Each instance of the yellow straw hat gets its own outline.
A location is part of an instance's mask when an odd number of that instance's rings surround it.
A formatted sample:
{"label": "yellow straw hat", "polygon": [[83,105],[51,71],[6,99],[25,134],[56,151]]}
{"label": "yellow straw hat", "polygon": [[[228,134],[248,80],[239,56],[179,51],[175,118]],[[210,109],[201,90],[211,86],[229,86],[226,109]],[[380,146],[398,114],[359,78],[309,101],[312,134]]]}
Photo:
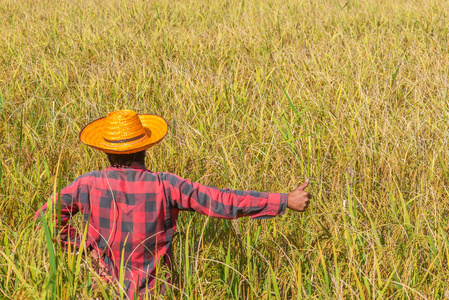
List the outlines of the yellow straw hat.
{"label": "yellow straw hat", "polygon": [[149,114],[141,114],[137,115],[133,110],[121,110],[110,113],[105,117],[96,120],[90,123],[82,129],[79,135],[80,141],[85,144],[101,151],[114,154],[130,154],[145,150],[162,140],[167,132],[167,122],[160,116]]}

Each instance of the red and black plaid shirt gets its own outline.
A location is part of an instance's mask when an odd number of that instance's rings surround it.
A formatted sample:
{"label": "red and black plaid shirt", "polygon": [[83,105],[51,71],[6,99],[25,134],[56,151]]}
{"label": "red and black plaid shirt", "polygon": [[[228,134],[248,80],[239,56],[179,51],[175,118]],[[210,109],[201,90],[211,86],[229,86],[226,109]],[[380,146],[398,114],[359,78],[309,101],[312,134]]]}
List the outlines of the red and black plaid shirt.
{"label": "red and black plaid shirt", "polygon": [[[140,294],[153,287],[156,266],[162,257],[167,263],[176,225],[179,210],[194,211],[212,217],[231,219],[249,215],[255,218],[265,218],[283,214],[287,205],[287,194],[261,193],[253,191],[241,191],[208,187],[170,173],[153,173],[140,164],[135,164],[129,167],[110,167],[101,171],[94,171],[81,176],[61,190],[61,225],[60,232],[61,240],[76,242],[76,234],[67,224],[68,220],[79,211],[83,213],[85,222],[89,221],[87,244],[100,254],[103,254],[103,263],[112,276],[119,278],[122,253],[124,261],[122,264],[125,269],[125,286],[132,299],[137,288]],[[36,213],[37,217],[48,208],[46,204]],[[54,196],[54,203],[57,203],[58,196]],[[56,227],[58,222],[55,217]]]}

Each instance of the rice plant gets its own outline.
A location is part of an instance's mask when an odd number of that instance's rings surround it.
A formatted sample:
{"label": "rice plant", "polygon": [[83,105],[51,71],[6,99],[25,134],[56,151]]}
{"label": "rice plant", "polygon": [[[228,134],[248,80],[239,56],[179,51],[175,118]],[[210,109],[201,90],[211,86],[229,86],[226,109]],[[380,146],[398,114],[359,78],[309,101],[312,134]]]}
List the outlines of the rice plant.
{"label": "rice plant", "polygon": [[[56,191],[85,172],[107,167],[105,156],[86,147],[78,141],[78,133],[85,124],[116,109],[132,109],[140,113],[157,113],[169,121],[169,133],[162,143],[150,149],[146,166],[153,171],[168,171],[203,184],[245,190],[288,192],[310,177],[309,191],[314,195],[310,208],[303,214],[289,212],[275,219],[223,221],[191,213],[181,213],[174,245],[174,263],[165,297],[155,293],[147,298],[203,299],[440,299],[449,297],[449,209],[448,126],[449,96],[449,1],[414,1],[352,1],[232,0],[224,1],[64,0],[58,1],[0,0],[0,299],[115,299],[124,295],[122,283],[104,284],[85,249],[63,249],[51,240],[57,235],[48,217],[37,230],[33,217],[36,210]],[[158,290],[166,283],[168,269],[158,268]],[[81,235],[86,231],[78,218],[74,221]]]}

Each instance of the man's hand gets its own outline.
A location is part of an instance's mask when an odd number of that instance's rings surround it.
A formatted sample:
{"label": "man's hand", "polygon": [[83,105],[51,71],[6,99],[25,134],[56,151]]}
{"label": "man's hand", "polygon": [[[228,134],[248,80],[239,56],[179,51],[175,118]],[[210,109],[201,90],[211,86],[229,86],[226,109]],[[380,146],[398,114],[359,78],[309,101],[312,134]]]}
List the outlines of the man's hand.
{"label": "man's hand", "polygon": [[97,270],[95,270],[100,277],[106,278],[110,275],[109,274],[106,267],[100,262],[102,259],[95,249],[90,250],[90,254],[94,262],[96,268],[95,269]]}
{"label": "man's hand", "polygon": [[295,211],[297,211],[302,212],[306,210],[309,204],[312,197],[305,189],[308,185],[309,183],[309,179],[307,179],[304,183],[297,187],[295,190],[288,194],[287,203],[287,207]]}

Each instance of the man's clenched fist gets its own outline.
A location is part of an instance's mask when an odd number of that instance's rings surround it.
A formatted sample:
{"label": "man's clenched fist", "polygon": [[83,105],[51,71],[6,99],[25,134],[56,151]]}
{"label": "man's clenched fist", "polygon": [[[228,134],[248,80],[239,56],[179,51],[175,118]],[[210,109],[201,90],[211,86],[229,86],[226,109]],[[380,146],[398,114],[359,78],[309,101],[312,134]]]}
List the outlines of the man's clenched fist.
{"label": "man's clenched fist", "polygon": [[288,208],[293,209],[291,210],[302,212],[306,210],[310,202],[311,197],[312,198],[311,194],[306,191],[305,190],[309,183],[309,179],[307,179],[304,183],[297,187],[295,190],[288,194],[288,202],[287,204]]}

